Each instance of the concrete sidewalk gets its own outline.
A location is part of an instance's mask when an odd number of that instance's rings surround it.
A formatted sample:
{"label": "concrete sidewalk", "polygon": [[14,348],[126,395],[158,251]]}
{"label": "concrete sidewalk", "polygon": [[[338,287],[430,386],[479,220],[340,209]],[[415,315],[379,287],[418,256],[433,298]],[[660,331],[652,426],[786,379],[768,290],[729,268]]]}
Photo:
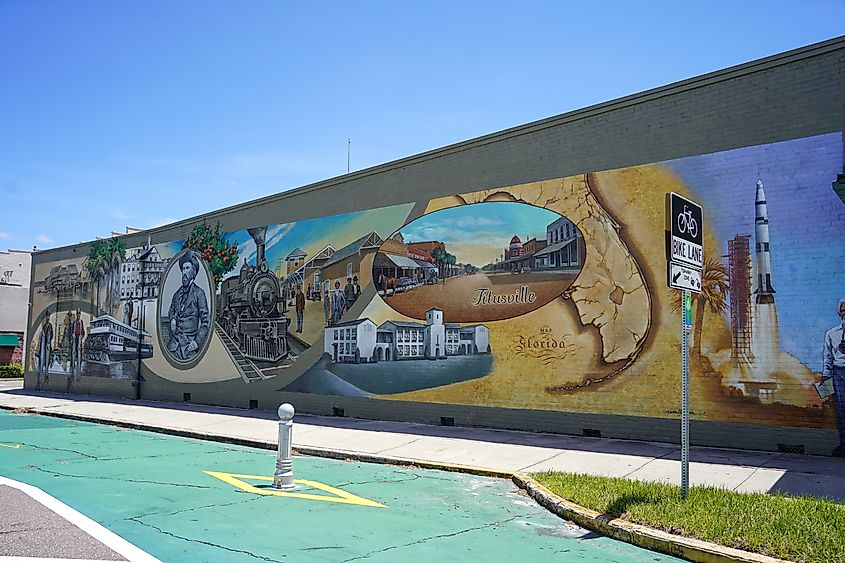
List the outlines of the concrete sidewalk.
{"label": "concrete sidewalk", "polygon": [[[680,479],[680,450],[678,445],[500,430],[435,426],[307,415],[296,415],[294,431],[294,447],[301,452],[400,463],[416,462],[480,467],[504,473],[555,470],[678,484]],[[116,400],[44,393],[23,390],[21,381],[0,382],[0,407],[8,409],[22,408],[37,413],[60,416],[275,448],[277,437],[277,420],[274,413],[198,405]],[[784,492],[828,497],[845,502],[845,459],[769,452],[693,447],[691,451],[690,480],[692,485],[712,485],[743,492]]]}

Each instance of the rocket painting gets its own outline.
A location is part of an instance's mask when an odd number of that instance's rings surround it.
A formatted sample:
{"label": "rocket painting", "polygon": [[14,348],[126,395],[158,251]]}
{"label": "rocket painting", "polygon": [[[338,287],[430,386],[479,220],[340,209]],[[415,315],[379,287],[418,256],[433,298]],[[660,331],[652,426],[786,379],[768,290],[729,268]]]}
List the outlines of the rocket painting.
{"label": "rocket painting", "polygon": [[774,303],[774,289],[771,282],[771,271],[770,248],[767,204],[762,180],[758,179],[756,185],[755,209],[756,207],[755,226],[756,258],[757,285],[755,291],[757,304]]}

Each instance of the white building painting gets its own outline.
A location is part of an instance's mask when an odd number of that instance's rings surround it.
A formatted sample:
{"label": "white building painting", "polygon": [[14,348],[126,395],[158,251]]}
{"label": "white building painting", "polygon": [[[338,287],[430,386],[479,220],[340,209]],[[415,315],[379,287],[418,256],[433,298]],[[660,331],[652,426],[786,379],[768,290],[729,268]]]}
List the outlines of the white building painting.
{"label": "white building painting", "polygon": [[330,356],[333,362],[350,363],[358,363],[362,361],[371,361],[376,344],[376,324],[367,318],[340,323],[325,329],[324,352]]}
{"label": "white building painting", "polygon": [[485,325],[479,324],[463,326],[455,323],[443,323],[443,311],[437,308],[427,310],[425,323],[398,321],[387,321],[378,326],[368,318],[345,322],[325,329],[324,352],[329,355],[333,362],[350,363],[427,359],[434,360],[446,359],[450,356],[485,354],[489,353],[489,330]]}
{"label": "white building painting", "polygon": [[157,298],[161,281],[161,276],[165,268],[167,261],[162,258],[155,246],[151,246],[148,238],[147,244],[140,248],[130,250],[130,254],[120,266],[119,295],[122,300],[139,299],[143,298],[148,299]]}
{"label": "white building painting", "polygon": [[120,299],[123,303],[123,321],[127,324],[138,328],[143,302],[158,298],[162,275],[167,264],[167,260],[162,258],[156,247],[152,246],[148,237],[147,243],[142,247],[134,249],[130,249],[127,258],[120,264],[120,277],[116,281]]}

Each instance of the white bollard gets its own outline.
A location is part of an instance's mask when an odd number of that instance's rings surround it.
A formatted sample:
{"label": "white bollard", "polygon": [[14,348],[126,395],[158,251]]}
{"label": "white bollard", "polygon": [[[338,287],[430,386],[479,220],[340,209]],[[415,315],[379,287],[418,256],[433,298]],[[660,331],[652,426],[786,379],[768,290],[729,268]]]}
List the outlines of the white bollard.
{"label": "white bollard", "polygon": [[293,419],[295,412],[293,405],[285,403],[278,408],[279,423],[278,446],[278,455],[273,483],[274,488],[285,490],[291,490],[295,489],[294,476],[292,469],[292,439]]}

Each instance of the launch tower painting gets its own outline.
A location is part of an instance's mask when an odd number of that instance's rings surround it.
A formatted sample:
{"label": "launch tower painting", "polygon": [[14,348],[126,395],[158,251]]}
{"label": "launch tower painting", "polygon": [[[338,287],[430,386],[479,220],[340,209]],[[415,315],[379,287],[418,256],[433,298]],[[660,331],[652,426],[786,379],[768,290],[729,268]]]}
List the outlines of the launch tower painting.
{"label": "launch tower painting", "polygon": [[741,359],[747,362],[751,360],[752,317],[751,302],[751,261],[749,249],[749,243],[750,235],[739,235],[728,242],[729,278],[731,297],[730,307],[732,338],[732,358]]}

